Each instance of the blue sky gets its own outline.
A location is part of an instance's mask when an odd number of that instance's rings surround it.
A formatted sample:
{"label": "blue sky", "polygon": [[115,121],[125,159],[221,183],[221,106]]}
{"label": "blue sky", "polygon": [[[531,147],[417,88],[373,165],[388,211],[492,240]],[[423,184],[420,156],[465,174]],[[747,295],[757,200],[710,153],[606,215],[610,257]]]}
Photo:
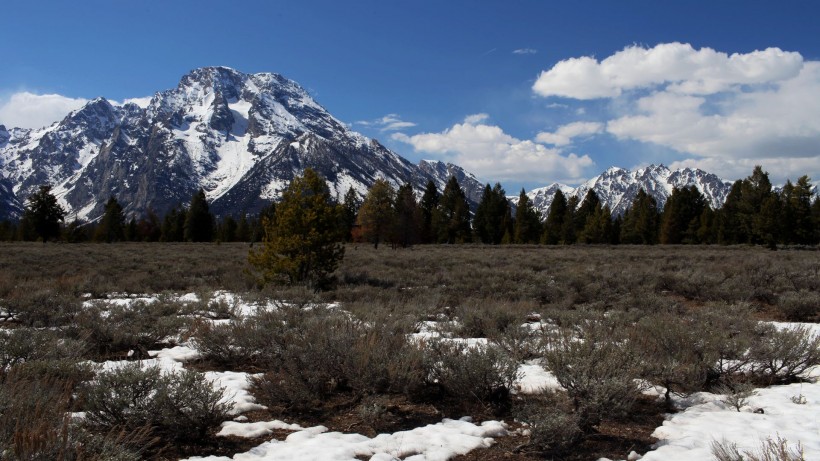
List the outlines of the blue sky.
{"label": "blue sky", "polygon": [[777,183],[806,173],[820,181],[820,5],[812,1],[774,2],[746,1],[675,2],[639,1],[556,2],[548,1],[258,1],[254,2],[93,0],[80,2],[48,1],[4,1],[0,7],[6,18],[0,31],[4,50],[0,63],[0,125],[25,126],[56,118],[84,100],[99,96],[119,101],[146,96],[175,86],[183,74],[200,66],[223,65],[245,72],[278,72],[302,84],[335,116],[411,160],[432,158],[456,162],[486,181],[500,181],[510,193],[559,181],[574,185],[614,165],[630,168],[654,163],[700,167],[732,180],[749,174],[754,164],[761,163]]}

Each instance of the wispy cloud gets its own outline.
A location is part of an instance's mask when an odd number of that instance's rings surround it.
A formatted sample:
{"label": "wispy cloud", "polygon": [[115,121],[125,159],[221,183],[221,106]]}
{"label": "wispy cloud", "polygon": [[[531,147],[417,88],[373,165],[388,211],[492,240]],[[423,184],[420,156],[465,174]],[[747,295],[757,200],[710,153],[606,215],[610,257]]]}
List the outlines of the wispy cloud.
{"label": "wispy cloud", "polygon": [[21,128],[42,128],[62,119],[72,111],[80,108],[89,101],[82,98],[71,98],[56,94],[36,94],[28,92],[19,92],[12,95],[5,101],[0,101],[0,124],[4,124],[8,128],[16,127]]}
{"label": "wispy cloud", "polygon": [[574,122],[559,127],[555,132],[540,132],[536,137],[536,141],[555,146],[565,146],[571,144],[573,139],[582,137],[586,137],[598,134],[604,131],[604,124],[596,122]]}
{"label": "wispy cloud", "polygon": [[522,55],[528,55],[535,54],[539,51],[538,50],[530,48],[519,48],[521,49],[516,49],[512,51],[513,54]]}
{"label": "wispy cloud", "polygon": [[377,129],[382,132],[398,131],[416,126],[418,124],[402,120],[398,114],[388,114],[380,118],[369,121],[357,121],[353,124]]}

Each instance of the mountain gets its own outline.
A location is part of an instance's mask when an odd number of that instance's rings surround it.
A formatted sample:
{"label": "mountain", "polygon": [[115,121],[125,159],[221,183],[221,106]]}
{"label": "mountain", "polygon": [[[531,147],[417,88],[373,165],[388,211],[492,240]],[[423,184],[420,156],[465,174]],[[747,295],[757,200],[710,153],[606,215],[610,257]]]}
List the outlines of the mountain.
{"label": "mountain", "polygon": [[694,185],[705,197],[710,206],[717,208],[723,204],[731,188],[732,183],[699,169],[686,168],[671,170],[663,165],[649,165],[651,166],[633,171],[615,167],[609,169],[598,176],[575,188],[556,183],[546,187],[532,190],[527,194],[542,215],[546,216],[557,190],[561,190],[567,197],[577,196],[581,201],[590,189],[595,191],[602,203],[609,206],[614,215],[621,215],[628,209],[640,189],[643,189],[658,202],[659,207],[663,207],[675,187],[679,188]]}
{"label": "mountain", "polygon": [[69,211],[68,218],[95,219],[103,214],[104,202],[114,195],[130,215],[142,215],[151,209],[161,215],[179,204],[185,205],[199,188],[204,189],[213,212],[219,215],[255,212],[280,194],[292,178],[310,166],[325,177],[334,195],[342,197],[351,186],[362,195],[376,179],[383,178],[397,186],[410,181],[420,194],[429,179],[442,186],[455,173],[473,204],[480,200],[481,184],[471,175],[455,165],[424,161],[416,166],[378,143],[351,130],[322,107],[299,84],[275,73],[245,74],[226,67],[205,67],[183,76],[176,88],[156,93],[145,108],[132,104],[119,105],[98,97],[55,124],[41,129],[0,128],[0,219],[19,216],[26,198],[42,184],[51,184],[62,205]]}

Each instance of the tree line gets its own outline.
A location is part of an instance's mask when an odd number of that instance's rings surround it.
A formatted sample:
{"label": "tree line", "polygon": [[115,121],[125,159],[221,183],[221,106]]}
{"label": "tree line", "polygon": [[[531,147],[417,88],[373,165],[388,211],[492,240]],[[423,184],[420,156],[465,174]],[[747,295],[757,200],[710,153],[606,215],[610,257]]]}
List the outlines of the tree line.
{"label": "tree line", "polygon": [[103,214],[97,221],[87,222],[76,219],[66,222],[67,213],[58,202],[50,186],[44,185],[28,198],[22,218],[18,222],[0,221],[0,240],[11,241],[62,241],[71,243],[90,242],[213,242],[248,242],[261,241],[263,233],[261,218],[272,213],[276,205],[271,204],[256,215],[241,213],[238,217],[228,216],[218,219],[210,210],[204,191],[200,190],[193,195],[188,206],[178,205],[161,217],[151,209],[144,216],[127,218],[119,201],[112,195],[106,203]]}
{"label": "tree line", "polygon": [[[377,180],[363,197],[351,187],[340,202],[329,198],[339,208],[334,210],[339,240],[405,247],[417,244],[440,244],[475,243],[494,244],[707,244],[814,245],[820,242],[820,200],[812,195],[813,185],[807,175],[793,183],[789,180],[781,190],[775,190],[763,168],[757,165],[750,176],[734,183],[723,206],[717,209],[711,208],[703,194],[694,186],[675,188],[663,208],[644,190],[640,190],[626,211],[616,217],[591,189],[582,199],[557,191],[546,215],[542,216],[522,188],[514,208],[500,184],[486,185],[479,203],[472,213],[465,192],[453,176],[440,192],[433,181],[428,182],[420,199],[409,182],[396,189],[384,179]],[[226,216],[218,220],[209,212],[204,190],[193,195],[190,206],[173,208],[161,218],[150,210],[143,218],[126,220],[122,207],[113,196],[107,201],[102,218],[94,223],[73,222],[61,226],[65,214],[46,185],[29,198],[23,218],[19,223],[0,222],[0,240],[62,239],[70,242],[93,241],[107,242],[124,241],[224,241],[261,241],[265,234],[265,220],[273,220],[278,204],[272,203],[257,215]]]}
{"label": "tree line", "polygon": [[705,196],[694,186],[675,188],[663,208],[645,190],[640,190],[624,214],[615,216],[591,189],[582,199],[575,196],[567,197],[558,189],[546,214],[542,217],[522,188],[514,211],[501,184],[486,185],[481,199],[471,219],[465,195],[455,178],[451,178],[440,195],[432,182],[428,183],[420,202],[416,202],[410,185],[404,185],[396,192],[385,180],[377,181],[364,198],[351,237],[355,241],[368,241],[377,246],[383,242],[401,246],[420,243],[547,244],[708,244],[813,245],[820,242],[820,198],[811,199],[813,187],[808,176],[802,176],[794,184],[789,180],[781,190],[775,190],[763,168],[757,165],[749,177],[735,182],[723,206],[718,209],[711,208]]}

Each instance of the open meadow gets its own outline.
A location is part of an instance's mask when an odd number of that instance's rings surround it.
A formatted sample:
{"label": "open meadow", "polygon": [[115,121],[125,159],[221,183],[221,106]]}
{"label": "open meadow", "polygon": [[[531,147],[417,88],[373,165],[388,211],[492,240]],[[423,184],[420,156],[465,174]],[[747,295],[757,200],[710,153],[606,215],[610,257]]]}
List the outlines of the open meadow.
{"label": "open meadow", "polygon": [[820,384],[816,383],[820,358],[820,252],[811,249],[774,251],[748,246],[630,246],[421,245],[406,249],[350,244],[328,290],[317,293],[298,286],[261,286],[247,261],[249,244],[175,243],[52,244],[0,242],[0,459],[228,459],[243,452],[237,459],[507,460],[688,459],[734,459],[731,454],[780,450],[784,460],[800,446],[806,459],[820,459]]}

